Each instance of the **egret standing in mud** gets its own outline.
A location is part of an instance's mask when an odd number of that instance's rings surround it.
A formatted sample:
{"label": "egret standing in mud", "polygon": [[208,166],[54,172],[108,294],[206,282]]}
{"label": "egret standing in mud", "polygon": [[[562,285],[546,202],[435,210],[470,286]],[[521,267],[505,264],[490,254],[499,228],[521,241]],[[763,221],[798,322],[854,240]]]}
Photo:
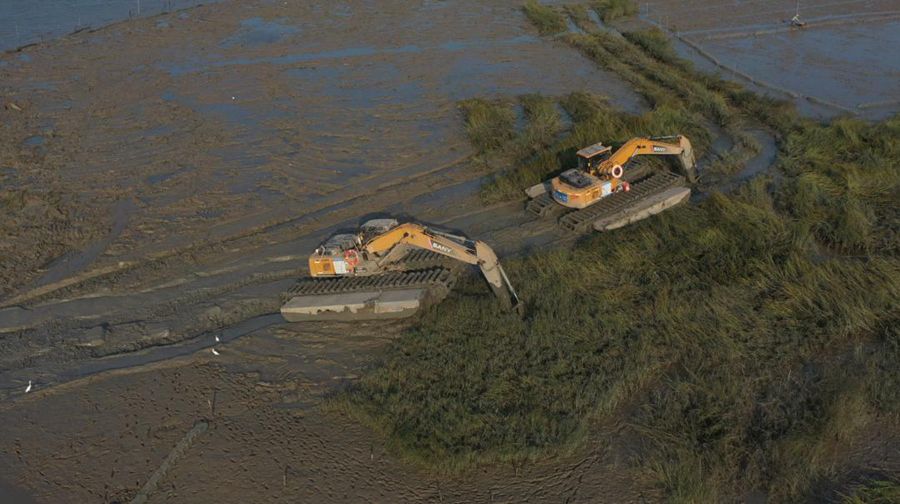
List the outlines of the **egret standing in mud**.
{"label": "egret standing in mud", "polygon": [[215,348],[212,348],[211,351],[215,356],[219,356],[220,355]]}
{"label": "egret standing in mud", "polygon": [[29,379],[28,384],[25,390],[25,393],[29,393],[32,389],[32,381],[30,380]]}

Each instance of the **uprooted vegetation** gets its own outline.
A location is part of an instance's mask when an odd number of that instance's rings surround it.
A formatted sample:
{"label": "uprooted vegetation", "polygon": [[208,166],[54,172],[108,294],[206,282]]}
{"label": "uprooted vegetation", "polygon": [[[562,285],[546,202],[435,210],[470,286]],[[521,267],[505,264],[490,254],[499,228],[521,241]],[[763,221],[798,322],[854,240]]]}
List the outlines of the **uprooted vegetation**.
{"label": "uprooted vegetation", "polygon": [[[543,252],[504,263],[528,308],[525,320],[499,314],[498,306],[474,287],[455,294],[392,345],[384,360],[335,403],[388,437],[401,455],[436,469],[456,470],[491,461],[519,462],[549,453],[576,450],[597,421],[614,418],[624,421],[635,442],[629,443],[636,465],[653,474],[672,502],[721,502],[762,491],[773,502],[793,502],[819,493],[819,485],[872,462],[846,455],[851,444],[873,432],[895,447],[900,426],[900,265],[900,213],[895,196],[900,193],[900,115],[877,125],[845,118],[823,125],[803,120],[788,107],[694,71],[651,43],[594,34],[570,37],[570,42],[602,65],[616,69],[652,103],[652,111],[638,117],[619,113],[591,95],[572,94],[559,101],[574,121],[568,136],[551,141],[521,141],[522,132],[488,144],[523,163],[496,178],[485,191],[505,198],[564,166],[573,149],[600,140],[615,142],[660,127],[709,140],[704,125],[717,124],[734,133],[747,120],[763,125],[779,138],[780,156],[772,174],[758,176],[730,195],[715,193],[696,205],[683,206],[614,233],[591,236],[572,249]],[[890,477],[829,496],[854,503],[896,494],[896,480]],[[737,156],[753,150],[736,139]]]}

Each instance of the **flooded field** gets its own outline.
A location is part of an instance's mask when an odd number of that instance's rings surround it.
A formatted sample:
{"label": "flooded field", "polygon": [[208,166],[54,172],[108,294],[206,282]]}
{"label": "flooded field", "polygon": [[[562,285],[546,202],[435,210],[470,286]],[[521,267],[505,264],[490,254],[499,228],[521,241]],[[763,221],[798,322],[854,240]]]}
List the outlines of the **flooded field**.
{"label": "flooded field", "polygon": [[[694,47],[682,43],[676,46],[683,57],[693,60],[703,70],[716,73],[776,98],[793,100],[804,113],[818,117],[831,117],[847,114],[857,115],[871,119],[884,119],[900,109],[900,59],[895,51],[881,51],[882,47],[894,47],[900,32],[900,7],[895,2],[876,0],[833,2],[776,1],[767,2],[749,2],[736,5],[725,3],[701,6],[691,3],[660,1],[642,3],[641,20],[677,35]],[[796,14],[803,23],[804,27],[792,27],[789,22]]]}
{"label": "flooded field", "polygon": [[880,117],[890,115],[900,102],[900,55],[895,51],[877,51],[880,45],[893,46],[900,45],[900,19],[892,21],[871,22],[798,31],[788,31],[750,37],[711,39],[702,42],[703,46],[723,63],[781,88],[791,90],[842,106],[855,113]]}
{"label": "flooded field", "polygon": [[89,0],[10,0],[0,4],[0,50],[9,50],[32,44],[53,40],[77,31],[101,28],[111,23],[185,9],[204,3],[213,3],[217,0],[107,0],[100,2]]}
{"label": "flooded field", "polygon": [[[0,226],[0,400],[0,497],[25,492],[39,502],[129,502],[196,421],[211,421],[151,496],[149,502],[221,502],[240,497],[274,502],[417,501],[441,502],[506,501],[656,502],[660,491],[628,463],[629,447],[596,442],[585,452],[518,468],[486,468],[467,478],[427,474],[394,457],[382,439],[351,420],[322,410],[322,398],[358,377],[409,323],[284,324],[277,313],[280,294],[305,270],[308,253],[328,234],[376,214],[409,215],[490,241],[503,256],[569,239],[553,227],[527,217],[519,201],[483,207],[477,192],[492,167],[474,161],[458,104],[466,98],[515,98],[530,93],[557,96],[579,90],[606,96],[616,108],[639,114],[649,105],[620,77],[601,69],[568,44],[538,35],[514,1],[223,2],[170,13],[195,1],[112,2],[104,9],[78,1],[43,13],[38,2],[0,5],[0,48],[46,41],[0,57],[0,202],[11,214]],[[782,30],[796,3],[776,1],[766,8],[720,2],[708,7],[671,1],[642,4],[639,26],[662,25],[700,46],[722,64],[796,93],[809,114],[837,115],[829,102],[871,118],[898,110],[900,63],[896,51],[876,51],[900,40],[898,19]],[[703,191],[726,190],[772,166],[777,147],[769,131],[751,131],[762,147],[739,174]],[[873,0],[829,7],[803,4],[810,18],[853,14],[858,9],[889,13],[893,2]],[[129,19],[135,19],[53,40],[67,20],[79,27]],[[701,66],[729,75],[686,45],[679,49]],[[614,432],[618,425],[599,425],[598,431]]]}

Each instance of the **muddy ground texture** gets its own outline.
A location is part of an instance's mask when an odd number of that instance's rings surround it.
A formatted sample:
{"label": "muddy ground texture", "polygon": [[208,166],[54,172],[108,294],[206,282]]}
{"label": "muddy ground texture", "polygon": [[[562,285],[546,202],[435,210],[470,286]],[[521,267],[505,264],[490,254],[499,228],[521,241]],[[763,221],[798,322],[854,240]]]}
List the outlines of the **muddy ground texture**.
{"label": "muddy ground texture", "polygon": [[[485,468],[461,477],[426,474],[394,458],[377,435],[318,407],[323,397],[360,375],[407,322],[284,324],[277,314],[279,296],[304,270],[307,253],[329,233],[375,213],[407,214],[488,240],[504,255],[565,240],[553,226],[533,222],[518,203],[482,207],[476,193],[489,167],[473,163],[457,106],[460,99],[542,93],[550,96],[581,90],[607,95],[617,107],[638,113],[647,106],[628,86],[563,44],[539,38],[512,2],[361,2],[258,2],[229,2],[119,24],[0,56],[0,342],[0,473],[5,481],[44,502],[122,502],[135,497],[177,444],[198,420],[210,423],[149,494],[149,502],[319,501],[521,502],[525,501],[640,502],[660,499],[647,477],[630,470],[628,444],[616,439],[617,425],[598,426],[585,452],[524,467]],[[676,11],[676,2],[657,2],[649,12]]]}

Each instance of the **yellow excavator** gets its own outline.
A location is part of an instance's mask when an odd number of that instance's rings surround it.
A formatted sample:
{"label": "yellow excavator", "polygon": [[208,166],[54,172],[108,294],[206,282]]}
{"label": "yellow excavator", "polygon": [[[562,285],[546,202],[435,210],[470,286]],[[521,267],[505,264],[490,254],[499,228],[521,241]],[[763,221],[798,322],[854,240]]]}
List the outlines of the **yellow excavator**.
{"label": "yellow excavator", "polygon": [[[292,312],[306,314],[323,311],[358,311],[345,307],[358,302],[361,311],[366,303],[373,304],[372,312],[392,302],[400,306],[418,306],[418,301],[404,304],[397,299],[418,299],[422,295],[420,291],[433,290],[436,284],[444,290],[449,290],[452,279],[438,259],[445,257],[478,267],[490,287],[504,307],[521,313],[521,305],[517,295],[493,250],[484,242],[444,232],[413,222],[401,223],[395,219],[374,219],[366,222],[354,233],[335,234],[318,246],[308,259],[310,278],[299,283],[291,292]],[[328,295],[328,310],[326,310],[322,295]],[[283,306],[282,313],[291,321]],[[408,292],[401,295],[398,291]]]}
{"label": "yellow excavator", "polygon": [[[681,135],[662,137],[632,138],[613,153],[611,147],[598,143],[577,151],[578,166],[563,172],[557,177],[526,189],[529,199],[525,209],[536,215],[558,217],[558,224],[571,231],[584,232],[591,228],[601,231],[613,229],[647,217],[686,200],[691,190],[685,186],[685,178],[692,183],[696,181],[694,153],[690,141]],[[667,170],[654,170],[647,166],[630,167],[628,163],[636,157],[647,156],[672,156],[679,162],[682,174],[677,174]]]}
{"label": "yellow excavator", "polygon": [[[695,182],[695,162],[691,143],[685,136],[679,136],[644,138],[633,138],[611,154],[611,147],[598,143],[578,151],[579,167],[565,171],[551,180],[552,198],[559,204],[569,208],[582,209],[595,203],[602,198],[617,192],[630,190],[630,183],[623,179],[626,164],[635,157],[644,155],[673,156],[678,160],[689,182]],[[669,142],[674,139],[677,143]]]}

